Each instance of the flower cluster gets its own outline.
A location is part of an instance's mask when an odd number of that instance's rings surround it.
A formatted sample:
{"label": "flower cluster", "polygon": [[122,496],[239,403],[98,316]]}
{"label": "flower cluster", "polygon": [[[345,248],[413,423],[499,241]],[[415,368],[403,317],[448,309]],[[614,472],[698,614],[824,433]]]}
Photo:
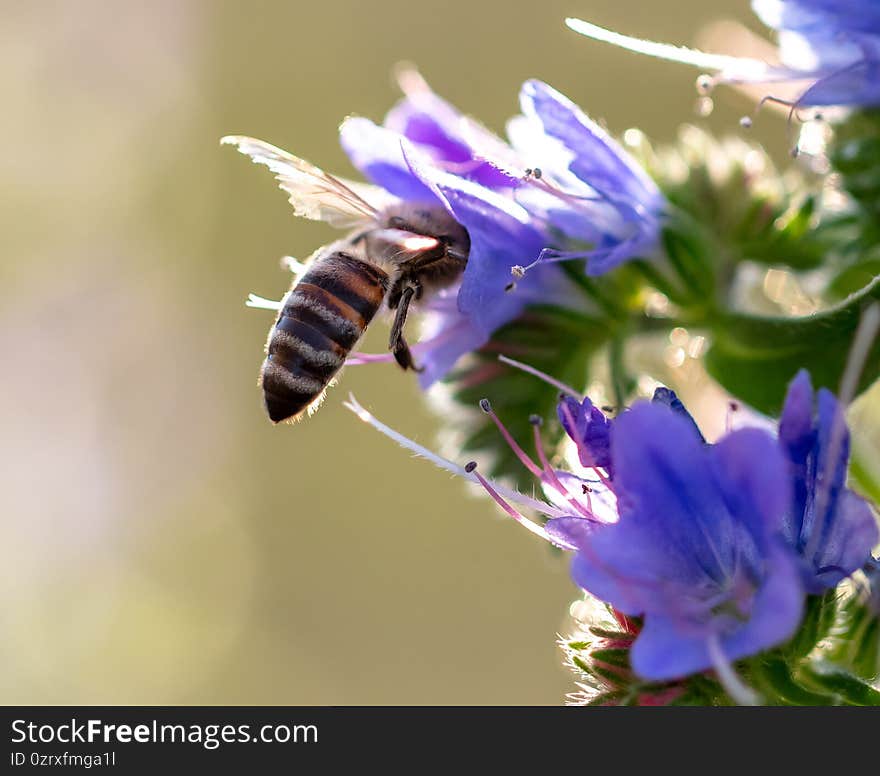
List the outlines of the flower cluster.
{"label": "flower cluster", "polygon": [[[486,400],[480,403],[522,463],[539,480],[547,502],[536,502],[483,477],[472,462],[461,470],[383,425],[352,400],[350,408],[396,441],[450,470],[477,480],[510,516],[551,543],[574,554],[571,574],[577,584],[629,623],[629,661],[637,677],[654,682],[678,679],[713,669],[734,699],[752,698],[732,671],[731,663],[785,643],[794,636],[802,620],[806,594],[820,594],[871,563],[871,550],[878,540],[878,527],[867,503],[846,487],[843,478],[849,455],[848,430],[834,395],[822,389],[815,409],[809,375],[803,371],[792,381],[776,436],[759,428],[734,429],[710,445],[674,392],[659,387],[651,401],[639,401],[611,420],[587,398],[562,395],[557,416],[575,450],[573,465],[565,470],[552,466],[536,431],[541,421],[535,416],[537,462],[518,445]],[[542,526],[530,520],[515,504],[543,513],[548,518]],[[631,618],[641,618],[634,632]]]}
{"label": "flower cluster", "polygon": [[665,202],[656,185],[612,138],[563,95],[540,81],[525,82],[520,93],[521,114],[509,121],[509,143],[504,141],[433,93],[416,73],[408,73],[400,80],[407,96],[388,113],[382,127],[363,117],[348,118],[341,126],[341,143],[353,163],[369,180],[400,200],[417,203],[440,203],[469,233],[471,250],[460,285],[427,301],[429,334],[415,348],[423,362],[422,384],[426,387],[444,375],[462,355],[481,347],[498,328],[517,317],[527,305],[539,303],[578,307],[581,301],[563,274],[553,264],[560,260],[583,259],[589,274],[601,275],[631,258],[651,256],[657,249]]}
{"label": "flower cluster", "polygon": [[611,43],[641,53],[696,66],[716,74],[714,83],[746,84],[795,82],[803,85],[794,104],[800,106],[871,106],[880,104],[880,7],[872,0],[753,0],[752,5],[755,12],[764,23],[778,32],[778,64],[769,64],[762,60],[742,56],[713,54],[624,36],[578,19],[566,20],[570,28],[586,36]]}

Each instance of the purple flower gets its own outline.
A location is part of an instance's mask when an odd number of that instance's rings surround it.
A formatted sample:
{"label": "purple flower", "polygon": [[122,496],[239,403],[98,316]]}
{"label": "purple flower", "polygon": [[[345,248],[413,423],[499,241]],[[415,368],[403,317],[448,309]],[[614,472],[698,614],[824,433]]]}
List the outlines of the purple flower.
{"label": "purple flower", "polygon": [[610,441],[611,421],[586,397],[580,402],[569,396],[562,396],[557,409],[558,417],[565,431],[575,444],[579,461],[584,468],[599,467],[604,468],[611,478],[613,473],[610,449]]}
{"label": "purple flower", "polygon": [[[612,421],[586,397],[579,401],[569,395],[562,395],[557,410],[560,422],[570,439],[574,442],[580,464],[586,469],[601,468],[605,470],[609,479],[613,479],[614,470],[611,455],[611,435]],[[664,387],[657,387],[652,398],[652,403],[663,405],[687,420],[701,440],[705,441],[696,423],[674,391]]]}
{"label": "purple flower", "polygon": [[[408,448],[443,467],[481,483],[503,509],[527,529],[576,555],[571,570],[577,584],[624,615],[645,617],[631,652],[632,669],[648,680],[667,680],[714,668],[735,688],[730,662],[784,642],[793,634],[801,618],[804,594],[796,558],[779,534],[789,507],[788,470],[777,440],[762,430],[746,429],[732,432],[715,445],[706,445],[693,421],[671,392],[663,391],[655,402],[639,402],[611,422],[588,400],[562,399],[558,415],[577,448],[580,465],[567,472],[551,466],[535,426],[536,461],[520,448],[486,401],[481,404],[522,462],[540,480],[547,502],[534,500],[486,480],[471,463],[464,469],[440,458],[376,421],[356,403],[348,405],[363,418]],[[538,511],[551,518],[541,527],[514,507],[516,503]]]}
{"label": "purple flower", "polygon": [[695,432],[699,437],[701,441],[705,440],[696,422],[673,390],[661,386],[655,389],[652,399],[653,403],[660,404],[669,407],[671,410],[687,420],[692,426]]}
{"label": "purple flower", "polygon": [[548,259],[588,258],[587,272],[599,276],[636,255],[646,257],[655,252],[666,202],[658,187],[621,146],[565,96],[540,81],[532,80],[524,84],[520,93],[521,114],[508,123],[508,132],[514,149],[529,162],[530,169],[540,171],[540,178],[531,189],[522,192],[520,199],[535,215],[543,218],[577,244],[590,246],[589,250],[556,251],[547,253]]}
{"label": "purple flower", "polygon": [[567,19],[568,26],[581,34],[653,56],[693,65],[717,73],[716,82],[740,84],[798,82],[807,84],[794,104],[801,106],[870,106],[880,104],[880,6],[873,0],[753,0],[752,7],[763,22],[778,32],[780,65],[770,65],[758,59],[713,54],[624,36],[577,19]]}
{"label": "purple flower", "polygon": [[670,679],[705,670],[761,651],[787,640],[799,625],[804,597],[795,561],[777,536],[788,506],[788,497],[780,483],[786,480],[785,462],[772,437],[754,428],[732,432],[715,445],[705,445],[691,421],[662,403],[638,403],[612,423],[611,453],[614,469],[613,488],[619,509],[619,521],[587,531],[570,519],[548,521],[547,532],[577,549],[571,572],[577,584],[627,615],[643,615],[645,624],[630,653],[634,671],[651,680]]}
{"label": "purple flower", "polygon": [[783,525],[783,534],[801,560],[804,585],[810,593],[819,593],[833,587],[869,561],[872,549],[878,541],[877,523],[868,504],[845,486],[849,449],[849,434],[841,408],[835,397],[825,389],[819,389],[814,410],[814,393],[808,373],[802,369],[790,384],[779,425],[779,444],[785,456],[793,485],[793,501]]}
{"label": "purple flower", "polygon": [[[521,143],[508,144],[440,99],[416,76],[409,74],[407,96],[390,111],[382,127],[364,118],[350,118],[341,126],[341,142],[350,159],[370,180],[401,200],[441,205],[467,229],[472,247],[460,285],[426,303],[428,335],[414,348],[425,368],[420,380],[425,387],[444,375],[460,356],[485,344],[498,328],[517,317],[527,305],[536,303],[583,307],[584,301],[550,259],[588,259],[588,272],[599,274],[636,255],[648,255],[656,247],[663,200],[657,189],[618,146],[563,97],[541,82],[528,81],[522,89],[523,115],[511,123]],[[540,141],[525,149],[521,144],[526,135]]]}

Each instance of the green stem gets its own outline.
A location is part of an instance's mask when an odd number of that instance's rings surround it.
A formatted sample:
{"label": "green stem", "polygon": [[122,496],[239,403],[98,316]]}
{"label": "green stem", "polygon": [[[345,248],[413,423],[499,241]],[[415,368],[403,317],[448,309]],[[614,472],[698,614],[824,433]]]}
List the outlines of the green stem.
{"label": "green stem", "polygon": [[570,280],[606,313],[610,318],[619,319],[623,315],[623,311],[618,303],[602,291],[596,282],[586,275],[583,265],[578,262],[571,261],[559,263],[562,269]]}
{"label": "green stem", "polygon": [[641,259],[630,262],[631,266],[645,278],[648,284],[664,295],[674,304],[681,307],[686,307],[690,304],[691,300],[687,293],[673,284],[652,262]]}
{"label": "green stem", "polygon": [[624,362],[624,336],[618,335],[611,339],[609,343],[609,365],[612,388],[616,405],[620,412],[626,405],[626,400],[631,390],[633,381],[627,373]]}

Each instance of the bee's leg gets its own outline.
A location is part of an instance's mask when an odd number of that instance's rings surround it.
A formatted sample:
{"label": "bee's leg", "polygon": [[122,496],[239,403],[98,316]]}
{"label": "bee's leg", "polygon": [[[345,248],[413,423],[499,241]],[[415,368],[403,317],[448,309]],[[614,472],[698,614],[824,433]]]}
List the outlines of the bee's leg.
{"label": "bee's leg", "polygon": [[[413,282],[414,278],[430,281],[432,285],[440,285],[450,282],[461,274],[467,262],[468,258],[451,249],[443,243],[439,249],[421,252],[418,256],[398,264],[399,275],[404,282]],[[420,299],[422,295],[422,287],[420,283],[417,291],[416,300]]]}
{"label": "bee's leg", "polygon": [[411,369],[417,372],[423,371],[421,367],[416,366],[412,354],[403,334],[403,328],[405,324],[410,303],[414,297],[418,295],[421,289],[419,284],[407,284],[403,289],[396,307],[396,314],[391,329],[389,341],[389,348],[392,352],[396,361],[404,370]]}

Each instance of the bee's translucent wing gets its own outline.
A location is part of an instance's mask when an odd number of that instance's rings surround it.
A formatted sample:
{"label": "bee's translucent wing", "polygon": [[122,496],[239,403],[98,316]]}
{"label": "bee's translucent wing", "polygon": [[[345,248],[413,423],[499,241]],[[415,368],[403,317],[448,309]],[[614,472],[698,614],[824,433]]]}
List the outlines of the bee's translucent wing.
{"label": "bee's translucent wing", "polygon": [[376,185],[352,180],[342,177],[334,176],[337,180],[353,192],[362,199],[370,204],[375,210],[380,211],[390,206],[399,202],[399,199],[384,189]]}
{"label": "bee's translucent wing", "polygon": [[296,215],[315,220],[321,220],[339,228],[350,228],[376,219],[378,212],[372,205],[351,187],[317,167],[272,145],[253,138],[242,136],[225,136],[220,143],[234,145],[242,153],[251,157],[254,162],[267,166],[275,175],[282,189],[288,193]]}

